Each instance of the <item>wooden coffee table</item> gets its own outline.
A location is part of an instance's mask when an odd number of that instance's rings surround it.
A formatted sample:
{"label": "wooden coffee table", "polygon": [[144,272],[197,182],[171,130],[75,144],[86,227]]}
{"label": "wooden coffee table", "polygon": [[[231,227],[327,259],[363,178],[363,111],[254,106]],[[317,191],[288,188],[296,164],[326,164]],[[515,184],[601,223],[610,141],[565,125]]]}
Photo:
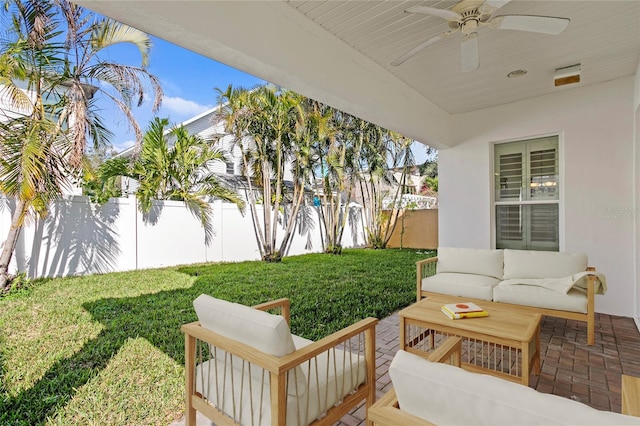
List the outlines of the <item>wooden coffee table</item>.
{"label": "wooden coffee table", "polygon": [[[516,306],[474,299],[443,295],[432,295],[400,311],[400,341],[401,349],[423,356],[434,348],[449,335],[460,336],[463,342],[462,367],[468,370],[492,375],[521,383],[528,386],[532,367],[534,374],[540,374],[540,314],[519,311]],[[465,302],[473,301],[490,313],[487,317],[452,320],[439,310],[444,304]]]}

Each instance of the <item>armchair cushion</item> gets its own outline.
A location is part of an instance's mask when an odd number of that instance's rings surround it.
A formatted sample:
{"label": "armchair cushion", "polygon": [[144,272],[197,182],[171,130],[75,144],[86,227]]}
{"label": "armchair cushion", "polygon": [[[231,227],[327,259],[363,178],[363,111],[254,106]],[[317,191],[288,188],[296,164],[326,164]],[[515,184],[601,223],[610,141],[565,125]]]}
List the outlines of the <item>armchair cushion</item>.
{"label": "armchair cushion", "polygon": [[616,413],[597,410],[582,403],[554,395],[541,393],[531,388],[491,376],[466,371],[458,367],[428,361],[421,357],[399,350],[390,366],[389,371],[401,410],[438,425],[559,425],[614,424],[618,425],[637,424],[638,419]]}
{"label": "armchair cushion", "polygon": [[223,336],[233,339],[275,356],[281,357],[296,350],[287,322],[282,316],[274,315],[243,305],[214,298],[206,294],[202,294],[194,300],[193,304],[199,320],[203,327]]}
{"label": "armchair cushion", "polygon": [[[308,380],[309,389],[305,392],[301,388],[298,395],[290,391],[287,396],[287,426],[309,424],[329,408],[335,404],[352,390],[366,380],[365,362],[361,356],[349,354],[337,349],[329,353],[323,353],[313,359],[302,364],[302,368],[298,367],[297,372],[302,372],[305,385]],[[271,425],[271,413],[269,381],[254,374],[253,369],[250,375],[246,365],[232,368],[214,359],[199,365],[196,369],[196,391],[202,393],[211,401],[216,401],[216,405],[227,413],[236,412],[240,424]],[[250,378],[250,384],[246,383],[245,386],[222,386],[218,380],[221,376],[239,383]],[[294,336],[295,343],[301,347],[314,343],[309,340]]]}
{"label": "armchair cushion", "polygon": [[[295,351],[296,347],[288,325],[284,317],[259,310],[243,305],[218,299],[205,294],[203,294],[194,300],[193,304],[199,320],[204,328],[226,337],[240,342],[272,355],[280,357],[287,355]],[[306,379],[300,367],[296,367],[289,376],[288,394],[296,394],[296,387],[299,393],[303,393],[306,388]],[[255,367],[252,371],[253,376],[262,377],[262,369]],[[226,355],[224,351],[217,349],[216,357],[221,360]]]}

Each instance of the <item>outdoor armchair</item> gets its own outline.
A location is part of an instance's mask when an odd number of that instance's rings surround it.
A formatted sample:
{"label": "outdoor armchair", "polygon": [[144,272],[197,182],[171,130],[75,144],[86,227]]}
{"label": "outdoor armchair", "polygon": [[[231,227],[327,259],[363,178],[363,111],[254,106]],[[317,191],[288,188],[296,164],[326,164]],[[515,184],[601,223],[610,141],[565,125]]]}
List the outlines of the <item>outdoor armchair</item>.
{"label": "outdoor armchair", "polygon": [[[196,411],[200,412],[218,425],[283,425],[333,424],[365,399],[367,409],[375,401],[375,329],[378,319],[367,318],[315,342],[291,334],[289,330],[289,299],[281,299],[250,307],[202,295],[193,302],[199,321],[181,326],[185,336],[186,399],[186,425],[196,425]],[[278,310],[279,315],[269,313]]]}
{"label": "outdoor armchair", "polygon": [[640,421],[637,417],[640,413],[640,378],[622,375],[622,414],[608,411],[597,410],[583,403],[557,395],[543,393],[521,384],[488,375],[467,371],[460,368],[461,340],[457,337],[450,337],[435,350],[422,356],[400,350],[396,354],[389,368],[392,388],[368,410],[368,419],[378,426],[476,425],[498,426],[503,425],[619,425],[639,425]]}

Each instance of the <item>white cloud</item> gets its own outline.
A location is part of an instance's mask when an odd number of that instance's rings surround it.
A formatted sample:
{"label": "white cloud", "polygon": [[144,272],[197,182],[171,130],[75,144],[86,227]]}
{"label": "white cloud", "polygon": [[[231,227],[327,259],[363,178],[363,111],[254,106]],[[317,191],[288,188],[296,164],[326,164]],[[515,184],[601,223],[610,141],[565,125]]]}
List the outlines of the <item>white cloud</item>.
{"label": "white cloud", "polygon": [[203,105],[196,102],[178,97],[164,96],[162,103],[162,108],[174,113],[175,113],[181,117],[192,117],[212,108],[213,108],[213,105]]}
{"label": "white cloud", "polygon": [[119,143],[115,143],[113,144],[113,148],[119,153],[126,149],[127,149],[135,145],[135,140],[129,140]]}

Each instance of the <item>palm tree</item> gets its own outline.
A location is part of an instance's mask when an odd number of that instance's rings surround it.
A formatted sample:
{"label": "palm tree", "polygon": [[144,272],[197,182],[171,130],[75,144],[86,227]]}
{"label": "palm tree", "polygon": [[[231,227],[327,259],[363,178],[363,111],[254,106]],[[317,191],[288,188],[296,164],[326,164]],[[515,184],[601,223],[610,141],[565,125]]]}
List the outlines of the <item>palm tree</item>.
{"label": "palm tree", "polygon": [[[406,185],[406,179],[409,172],[415,164],[413,154],[411,150],[412,140],[396,133],[371,124],[367,123],[362,127],[365,137],[365,142],[363,146],[363,154],[360,163],[359,182],[364,200],[364,208],[366,239],[368,245],[374,248],[385,248],[394,230],[399,212],[398,202]],[[400,168],[401,174],[398,181],[393,175],[392,170]]]}
{"label": "palm tree", "polygon": [[[96,146],[109,143],[111,134],[102,122],[96,106],[96,96],[102,96],[112,101],[124,114],[136,132],[140,142],[143,136],[131,112],[131,104],[135,97],[140,105],[145,93],[145,82],[150,82],[154,95],[154,108],[159,107],[162,95],[157,79],[146,70],[150,45],[149,37],[140,31],[108,19],[100,18],[65,0],[11,0],[6,2],[4,19],[10,23],[8,34],[0,46],[0,81],[2,92],[15,113],[1,118],[0,135],[3,141],[0,153],[0,190],[16,203],[10,229],[0,256],[0,291],[5,290],[9,282],[8,269],[19,233],[26,219],[34,212],[41,217],[46,216],[50,204],[80,173],[84,151],[89,140]],[[101,54],[109,46],[130,42],[137,47],[142,59],[139,67],[117,64],[102,58]]]}
{"label": "palm tree", "polygon": [[256,194],[254,190],[254,183],[255,175],[253,177],[254,163],[251,151],[251,142],[248,135],[250,125],[253,118],[251,107],[251,92],[244,88],[235,88],[230,84],[226,90],[216,89],[219,95],[219,100],[222,105],[216,117],[217,120],[222,120],[225,124],[224,132],[232,138],[232,150],[237,147],[241,154],[242,171],[246,183],[245,194],[249,205],[255,237],[261,254],[261,258],[264,258],[265,248],[265,239],[258,219]]}
{"label": "palm tree", "polygon": [[[84,9],[66,0],[55,0],[63,14],[66,33],[64,54],[66,67],[63,72],[58,74],[61,83],[68,88],[65,95],[68,106],[62,111],[61,119],[69,119],[69,136],[73,144],[73,151],[69,161],[74,166],[80,166],[87,140],[92,140],[96,147],[110,142],[111,133],[104,125],[94,106],[97,98],[95,94],[89,97],[90,91],[98,91],[97,96],[110,100],[126,118],[135,133],[138,150],[142,141],[143,133],[132,112],[132,103],[141,106],[145,98],[147,81],[151,86],[153,97],[152,111],[157,111],[161,104],[163,92],[158,79],[147,70],[152,42],[146,33],[110,19],[100,19],[94,22],[95,17]],[[140,66],[120,64],[101,57],[101,53],[113,45],[131,44],[136,47],[141,57]]]}
{"label": "palm tree", "polygon": [[[320,213],[324,250],[330,253],[340,253],[342,237],[348,218],[348,207],[354,187],[358,184],[363,195],[363,220],[366,231],[365,240],[370,246],[378,248],[385,247],[391,236],[398,212],[394,211],[389,215],[383,211],[383,201],[391,198],[393,206],[401,193],[408,171],[413,164],[411,149],[412,140],[350,115],[288,91],[265,86],[250,90],[229,87],[224,91],[219,90],[221,107],[217,119],[225,121],[225,135],[232,136],[232,145],[241,152],[248,199],[255,233],[262,259],[269,261],[279,261],[286,251],[294,226],[301,218],[305,184],[312,183],[320,200]],[[294,188],[287,193],[283,193],[285,166],[290,162]],[[392,194],[389,189],[393,181],[390,170],[404,165],[400,186],[395,186]],[[283,224],[285,231],[281,244],[276,246],[279,219]],[[263,204],[263,218],[258,217],[257,204]],[[261,198],[256,198],[254,188],[260,188]],[[322,192],[315,185],[319,179],[322,183]]]}
{"label": "palm tree", "polygon": [[[244,203],[238,194],[223,186],[209,167],[212,162],[225,160],[224,152],[213,148],[211,142],[196,135],[192,135],[182,126],[168,129],[169,123],[168,119],[154,118],[143,138],[142,148],[139,157],[131,164],[127,158],[117,157],[105,161],[98,171],[99,178],[104,184],[117,175],[134,179],[140,183],[136,193],[141,212],[147,213],[151,210],[153,200],[167,200],[182,201],[189,210],[200,222],[205,232],[205,243],[209,244],[213,236],[212,217],[213,212],[207,198],[216,198],[236,204],[240,210],[244,212]],[[175,142],[170,147],[169,138]]]}
{"label": "palm tree", "polygon": [[319,210],[322,225],[324,229],[323,236],[323,241],[326,253],[340,254],[342,236],[347,222],[349,206],[354,183],[353,173],[360,151],[360,139],[354,130],[354,125],[359,119],[343,112],[317,103],[311,108],[319,110],[314,114],[319,115],[319,120],[327,120],[324,132],[318,134],[318,140],[315,147],[318,166],[312,170],[314,182],[319,179],[321,183],[321,191],[316,186],[316,195],[321,202]]}
{"label": "palm tree", "polygon": [[[232,137],[232,145],[239,148],[242,154],[241,161],[248,190],[247,194],[255,233],[262,259],[266,261],[280,261],[288,247],[300,207],[304,201],[304,176],[297,176],[294,168],[294,189],[291,194],[286,193],[284,178],[287,165],[293,162],[296,136],[296,130],[302,126],[304,115],[300,106],[301,97],[289,91],[269,86],[261,86],[253,90],[237,89],[229,86],[226,91],[217,90],[220,94],[221,111],[218,118],[225,120],[225,132]],[[278,246],[278,219],[282,220],[285,230]],[[263,204],[262,218],[259,217],[256,206],[259,202]],[[261,199],[256,198],[254,188],[261,190]]]}
{"label": "palm tree", "polygon": [[327,138],[332,132],[329,108],[323,108],[322,104],[290,91],[289,95],[294,99],[294,107],[292,111],[293,131],[291,135],[291,148],[288,153],[291,163],[292,185],[291,202],[284,210],[288,217],[295,220],[286,220],[285,237],[281,243],[279,251],[285,255],[288,251],[293,236],[294,225],[298,224],[300,233],[307,232],[308,236],[313,231],[315,222],[313,218],[314,208],[306,203],[305,195],[309,184],[315,186],[314,171],[317,167],[319,158],[316,152],[318,141]]}

